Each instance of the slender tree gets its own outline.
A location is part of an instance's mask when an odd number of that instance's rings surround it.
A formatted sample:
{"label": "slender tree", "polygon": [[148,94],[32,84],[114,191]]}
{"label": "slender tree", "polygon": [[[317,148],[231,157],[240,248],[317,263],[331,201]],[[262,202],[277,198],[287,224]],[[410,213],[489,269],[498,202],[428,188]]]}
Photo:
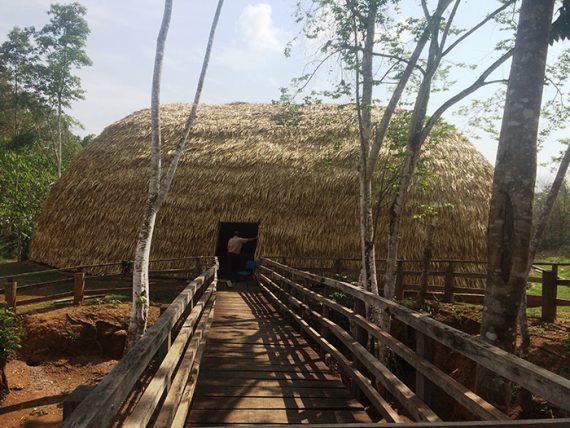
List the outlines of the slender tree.
{"label": "slender tree", "polygon": [[173,0],[165,0],[165,7],[161,27],[158,35],[152,85],[151,106],[151,176],[149,182],[149,188],[143,216],[143,220],[139,233],[136,248],[133,270],[133,293],[132,308],[126,345],[126,350],[130,349],[145,332],[148,320],[149,300],[149,280],[148,271],[152,238],[156,219],[160,206],[168,194],[176,173],[178,163],[187,144],[194,124],[213,45],[216,30],[224,0],[219,0],[211,27],[207,46],[190,115],[187,119],[184,131],[176,147],[174,155],[164,176],[162,176],[161,153],[160,91],[161,76],[165,45],[171,18]]}
{"label": "slender tree", "polygon": [[[425,17],[419,24],[416,20],[412,30],[416,35],[415,44],[409,52],[394,39],[393,35],[402,31],[401,25],[390,23],[388,7],[399,2],[346,0],[343,4],[333,0],[324,0],[316,3],[320,6],[319,13],[309,8],[306,27],[313,31],[305,31],[308,38],[316,38],[323,29],[320,18],[324,16],[335,23],[334,34],[321,50],[327,54],[325,60],[336,54],[340,55],[347,69],[356,73],[355,96],[360,128],[360,229],[362,262],[361,281],[363,287],[374,292],[378,290],[375,263],[375,239],[373,207],[373,182],[378,166],[381,151],[385,144],[392,120],[412,78],[420,83],[409,126],[406,155],[399,179],[395,184],[398,189],[391,209],[388,245],[388,264],[384,284],[384,297],[393,298],[400,225],[409,189],[423,143],[427,140],[436,123],[449,108],[484,85],[497,82],[487,80],[492,73],[509,58],[512,52],[507,52],[480,74],[478,79],[437,108],[431,117],[427,118],[427,109],[434,79],[440,71],[442,60],[466,39],[504,11],[514,0],[503,1],[498,8],[469,30],[457,33],[452,25],[462,0],[438,0],[432,13],[425,0],[421,2]],[[394,77],[393,86],[386,105],[377,123],[372,120],[372,89],[383,83],[388,76]],[[374,64],[376,58],[389,61],[388,70],[382,75]],[[308,73],[299,80],[303,89],[315,73]],[[342,94],[347,92],[344,78],[337,89]],[[388,26],[389,30],[384,30],[379,37],[376,29]],[[383,188],[377,196],[379,206],[383,204],[380,193],[385,193]],[[455,40],[445,45],[450,35],[456,35]],[[430,45],[426,60],[424,50]],[[451,12],[446,12],[452,4]]]}
{"label": "slender tree", "polygon": [[[525,287],[529,262],[529,252],[532,222],[532,208],[536,171],[536,146],[549,39],[555,0],[523,0],[520,11],[519,21],[496,160],[490,209],[487,242],[488,247],[487,284],[481,332],[481,339],[514,353],[517,314],[522,291]],[[484,397],[504,409],[510,405],[510,386],[508,382],[480,366],[477,375],[478,389]]]}
{"label": "slender tree", "polygon": [[45,59],[41,72],[43,77],[40,83],[39,92],[45,96],[47,102],[56,113],[57,118],[56,127],[56,143],[54,148],[57,162],[57,176],[61,176],[62,171],[63,151],[62,153],[64,127],[63,120],[65,119],[64,110],[69,107],[72,101],[84,98],[79,77],[73,74],[73,70],[93,64],[85,51],[87,37],[90,31],[85,18],[86,8],[78,3],[72,3],[65,5],[53,4],[48,13],[51,17],[50,22],[43,27],[38,34],[37,38],[39,46]]}
{"label": "slender tree", "polygon": [[444,58],[466,38],[485,25],[511,5],[514,1],[507,1],[447,47],[446,44],[452,28],[451,26],[459,8],[460,0],[456,0],[446,24],[440,30],[441,17],[437,18],[435,13],[438,24],[433,27],[432,31],[429,51],[426,68],[416,98],[409,126],[405,157],[400,177],[399,185],[390,208],[389,217],[389,227],[387,243],[386,270],[384,277],[384,298],[393,299],[395,294],[396,273],[401,222],[413,176],[423,146],[430,135],[435,125],[447,110],[485,85],[501,82],[501,80],[487,80],[493,72],[508,60],[514,52],[509,50],[503,54],[485,70],[481,74],[473,83],[450,98],[437,108],[431,116],[426,116],[431,93],[433,80]]}

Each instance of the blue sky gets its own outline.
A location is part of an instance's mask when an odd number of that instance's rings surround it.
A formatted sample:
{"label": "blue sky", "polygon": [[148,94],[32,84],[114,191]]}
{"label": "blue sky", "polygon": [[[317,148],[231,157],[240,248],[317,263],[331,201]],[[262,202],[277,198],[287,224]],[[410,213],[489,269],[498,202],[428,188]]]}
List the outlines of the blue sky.
{"label": "blue sky", "polygon": [[[150,106],[150,86],[156,36],[162,15],[163,0],[80,0],[88,9],[87,19],[91,30],[87,50],[95,65],[79,71],[86,94],[85,100],[74,103],[72,113],[86,128],[79,133],[100,133],[104,127],[136,110]],[[303,69],[314,58],[315,44],[297,44],[292,58],[285,58],[283,51],[285,44],[295,36],[299,29],[292,16],[296,0],[226,0],[203,95],[203,101],[209,103],[224,103],[236,101],[257,102],[269,102],[279,97],[279,88],[288,85],[291,78],[300,75]],[[162,102],[190,102],[193,96],[216,0],[175,0],[173,18],[167,46],[163,77]],[[13,25],[42,27],[48,18],[46,13],[52,0],[0,0],[0,43]],[[485,64],[495,59],[492,48],[500,36],[499,30],[491,25],[480,32],[458,51],[452,61]],[[465,11],[460,16],[459,23],[466,26],[497,6],[497,0],[465,0]],[[496,142],[487,137],[473,143],[494,164]],[[459,82],[457,90],[478,76],[476,72],[463,71],[455,77]],[[539,159],[544,162],[557,152],[558,144],[548,144]],[[465,119],[449,114],[444,117],[461,128],[465,128]],[[324,72],[316,81],[316,86],[325,87],[328,82],[328,75]],[[433,97],[432,110],[446,98],[442,93]],[[497,72],[495,78],[507,78],[508,66]],[[543,167],[540,176],[543,181],[549,173]],[[484,94],[490,95],[496,88],[486,88]],[[404,1],[405,9],[410,7],[411,1]]]}

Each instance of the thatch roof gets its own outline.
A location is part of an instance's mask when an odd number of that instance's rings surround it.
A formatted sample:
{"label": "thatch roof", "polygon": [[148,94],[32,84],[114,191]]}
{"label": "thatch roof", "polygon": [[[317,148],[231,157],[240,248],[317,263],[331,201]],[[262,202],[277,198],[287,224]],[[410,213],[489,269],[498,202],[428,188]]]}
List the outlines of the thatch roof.
{"label": "thatch roof", "polygon": [[[180,164],[173,188],[160,211],[152,249],[152,258],[214,254],[218,222],[261,222],[257,254],[300,256],[349,257],[359,256],[357,146],[354,109],[335,106],[309,106],[292,115],[292,123],[284,123],[278,106],[253,104],[203,105],[199,110],[195,130]],[[32,243],[31,256],[34,260],[57,266],[106,262],[132,258],[146,192],[149,169],[150,120],[148,109],[134,113],[108,127],[82,151],[55,186],[43,206]],[[442,211],[435,234],[435,258],[480,259],[484,257],[486,224],[493,168],[474,147],[462,137],[451,131],[443,140],[431,145],[426,165],[437,173],[429,179],[428,190],[413,193],[412,199],[418,202],[452,203],[454,207]],[[165,105],[162,111],[164,144],[163,153],[170,153],[181,133],[190,105]],[[421,257],[424,230],[419,222],[408,215],[404,223],[400,251],[403,258]],[[385,233],[379,232],[377,240],[380,258],[384,250]]]}

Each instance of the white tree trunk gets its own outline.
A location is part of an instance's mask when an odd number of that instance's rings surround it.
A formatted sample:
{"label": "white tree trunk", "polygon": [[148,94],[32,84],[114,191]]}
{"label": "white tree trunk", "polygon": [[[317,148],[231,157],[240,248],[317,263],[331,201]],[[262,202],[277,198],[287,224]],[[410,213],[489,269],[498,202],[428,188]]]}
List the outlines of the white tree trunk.
{"label": "white tree trunk", "polygon": [[58,94],[57,122],[57,131],[58,135],[57,150],[57,173],[59,179],[62,174],[62,126],[61,121],[62,113],[61,98]]}
{"label": "white tree trunk", "polygon": [[219,0],[211,28],[207,47],[196,91],[193,105],[184,130],[164,178],[161,179],[161,147],[160,124],[160,83],[165,44],[172,12],[172,0],[166,0],[163,19],[158,37],[153,77],[151,108],[152,142],[151,165],[151,176],[149,186],[149,191],[144,213],[143,222],[139,233],[133,269],[133,298],[130,322],[126,346],[126,350],[130,349],[145,332],[148,318],[149,300],[149,286],[148,269],[150,258],[150,250],[156,217],[161,204],[166,197],[170,189],[176,173],[177,166],[188,141],[195,120],[208,66],[216,30],[224,0]]}
{"label": "white tree trunk", "polygon": [[372,108],[372,96],[374,83],[373,78],[373,53],[377,13],[379,8],[374,3],[370,8],[367,19],[366,28],[366,36],[362,61],[362,74],[363,84],[362,97],[359,102],[360,134],[360,165],[359,169],[360,185],[360,224],[362,268],[361,279],[363,288],[378,295],[377,275],[376,270],[372,205],[372,176],[368,175],[367,164],[369,156],[372,131],[372,122],[371,118]]}
{"label": "white tree trunk", "polygon": [[[433,17],[435,22],[432,28],[429,57],[425,75],[421,83],[415,103],[409,127],[405,158],[400,181],[394,200],[390,208],[389,229],[386,262],[386,270],[384,278],[384,298],[392,300],[395,296],[395,290],[398,252],[401,222],[409,190],[422,145],[425,140],[423,132],[433,77],[442,59],[442,51],[439,45],[439,28],[442,14]],[[440,1],[440,7],[446,7],[450,3],[445,0]]]}
{"label": "white tree trunk", "polygon": [[151,101],[151,175],[149,181],[149,188],[142,223],[137,241],[133,271],[133,286],[131,315],[126,344],[126,350],[129,350],[144,333],[147,327],[149,304],[149,278],[148,273],[153,232],[158,210],[158,202],[160,190],[161,168],[161,134],[160,111],[160,88],[164,50],[172,13],[172,0],[166,0],[161,26],[157,40],[152,86]]}

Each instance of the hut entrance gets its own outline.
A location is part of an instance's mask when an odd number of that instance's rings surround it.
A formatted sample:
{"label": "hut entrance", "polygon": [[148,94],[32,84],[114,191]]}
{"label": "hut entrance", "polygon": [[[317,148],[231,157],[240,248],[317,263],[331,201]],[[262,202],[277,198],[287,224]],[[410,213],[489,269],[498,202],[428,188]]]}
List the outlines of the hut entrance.
{"label": "hut entrance", "polygon": [[[228,272],[227,249],[228,240],[232,237],[235,231],[239,231],[240,235],[245,238],[258,237],[259,223],[239,223],[219,222],[218,229],[218,233],[215,256],[218,257],[220,267],[219,274],[222,278],[228,278]],[[247,259],[253,259],[255,255],[257,244],[257,240],[244,244],[241,252],[243,264]]]}

